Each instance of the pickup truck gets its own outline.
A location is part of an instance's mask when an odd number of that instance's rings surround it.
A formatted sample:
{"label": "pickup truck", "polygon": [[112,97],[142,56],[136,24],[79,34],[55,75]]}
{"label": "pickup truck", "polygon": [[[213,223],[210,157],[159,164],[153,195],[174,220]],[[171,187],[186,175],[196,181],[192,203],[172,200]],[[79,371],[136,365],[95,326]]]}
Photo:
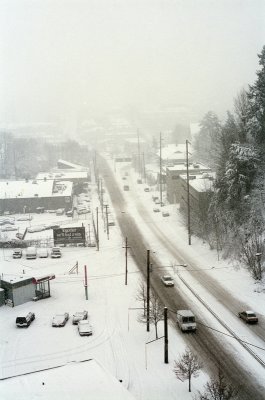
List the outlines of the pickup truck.
{"label": "pickup truck", "polygon": [[239,318],[243,319],[245,322],[250,324],[253,323],[258,323],[258,318],[254,312],[252,311],[243,311],[238,313]]}

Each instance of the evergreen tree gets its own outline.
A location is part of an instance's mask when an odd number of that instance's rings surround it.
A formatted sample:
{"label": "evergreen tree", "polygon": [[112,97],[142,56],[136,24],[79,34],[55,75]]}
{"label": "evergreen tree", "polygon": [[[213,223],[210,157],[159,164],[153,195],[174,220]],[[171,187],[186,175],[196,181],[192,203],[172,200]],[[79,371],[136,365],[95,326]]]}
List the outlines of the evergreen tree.
{"label": "evergreen tree", "polygon": [[195,152],[195,156],[202,162],[213,168],[215,168],[219,153],[219,149],[221,136],[221,124],[217,116],[213,111],[209,111],[204,117],[200,123],[200,130],[198,134],[195,138],[193,145]]}
{"label": "evergreen tree", "polygon": [[259,55],[259,65],[262,67],[257,72],[257,79],[254,85],[249,86],[249,90],[248,95],[250,105],[249,109],[248,118],[248,123],[250,132],[255,142],[259,146],[261,151],[263,151],[265,146],[265,45]]}

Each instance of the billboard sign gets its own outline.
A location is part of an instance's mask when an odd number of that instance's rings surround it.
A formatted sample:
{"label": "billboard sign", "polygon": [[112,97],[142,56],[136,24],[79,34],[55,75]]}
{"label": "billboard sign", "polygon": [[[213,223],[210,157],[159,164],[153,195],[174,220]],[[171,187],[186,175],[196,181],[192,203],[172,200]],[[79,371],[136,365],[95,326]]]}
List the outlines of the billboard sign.
{"label": "billboard sign", "polygon": [[67,228],[59,228],[53,229],[54,245],[58,245],[62,244],[66,245],[67,244],[74,244],[81,243],[85,246],[85,227],[71,227]]}

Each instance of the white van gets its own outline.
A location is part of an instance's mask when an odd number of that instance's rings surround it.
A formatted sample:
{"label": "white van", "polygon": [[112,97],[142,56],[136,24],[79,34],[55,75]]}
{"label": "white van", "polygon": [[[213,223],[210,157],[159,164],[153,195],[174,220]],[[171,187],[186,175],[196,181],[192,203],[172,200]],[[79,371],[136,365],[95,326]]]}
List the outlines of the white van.
{"label": "white van", "polygon": [[28,247],[26,250],[26,259],[36,259],[37,257],[37,251],[35,247]]}
{"label": "white van", "polygon": [[47,258],[48,256],[48,252],[47,248],[42,248],[38,250],[38,254],[39,258]]}
{"label": "white van", "polygon": [[197,328],[195,317],[191,310],[178,310],[177,313],[177,323],[181,330],[181,331],[185,332],[189,331],[190,332],[195,332]]}

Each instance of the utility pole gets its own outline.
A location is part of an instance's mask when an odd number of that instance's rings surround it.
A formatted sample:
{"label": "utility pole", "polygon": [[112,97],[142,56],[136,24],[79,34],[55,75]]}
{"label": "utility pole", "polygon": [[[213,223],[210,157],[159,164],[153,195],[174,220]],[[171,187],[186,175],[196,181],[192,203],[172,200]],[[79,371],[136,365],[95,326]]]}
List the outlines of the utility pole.
{"label": "utility pole", "polygon": [[167,307],[164,307],[164,362],[167,363],[168,363],[168,324],[167,311]]}
{"label": "utility pole", "polygon": [[108,215],[108,205],[105,205],[106,213],[106,225],[107,237],[109,241],[109,230]]}
{"label": "utility pole", "polygon": [[128,268],[128,248],[131,248],[128,245],[128,240],[126,236],[125,243],[125,248],[124,246],[125,250],[125,285],[127,285]]}
{"label": "utility pole", "polygon": [[187,179],[186,177],[187,185],[187,206],[188,224],[188,244],[191,245],[191,229],[190,210],[190,196],[189,177],[189,157],[188,146],[189,142],[190,141],[186,140],[186,165]]}
{"label": "utility pole", "polygon": [[96,219],[97,235],[96,239],[97,245],[97,251],[99,251],[99,235],[98,220],[98,206],[96,209]]}
{"label": "utility pole", "polygon": [[138,168],[139,178],[141,175],[141,167],[140,152],[140,145],[139,134],[139,130],[137,131],[138,145]]}
{"label": "utility pole", "polygon": [[87,268],[85,264],[84,268],[85,276],[85,283],[84,287],[85,285],[85,290],[86,300],[88,300],[87,284]]}
{"label": "utility pole", "polygon": [[150,329],[150,250],[147,250],[147,311],[146,315],[147,325],[147,330],[149,333]]}
{"label": "utility pole", "polygon": [[145,184],[146,182],[146,176],[145,163],[145,159],[144,152],[142,153],[143,159],[143,177]]}
{"label": "utility pole", "polygon": [[161,131],[160,134],[160,150],[159,152],[160,156],[159,154],[160,162],[160,174],[159,172],[160,176],[159,182],[160,192],[160,205],[162,208],[162,142]]}

